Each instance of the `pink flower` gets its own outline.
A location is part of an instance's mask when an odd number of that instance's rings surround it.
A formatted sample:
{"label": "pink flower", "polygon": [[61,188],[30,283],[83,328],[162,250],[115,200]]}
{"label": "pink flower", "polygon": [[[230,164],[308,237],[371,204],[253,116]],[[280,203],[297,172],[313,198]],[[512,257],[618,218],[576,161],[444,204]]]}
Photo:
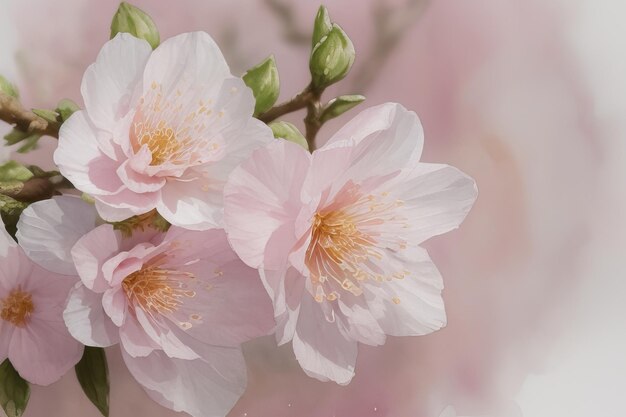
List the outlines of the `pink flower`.
{"label": "pink flower", "polygon": [[81,359],[83,347],[68,333],[62,317],[63,307],[69,291],[76,279],[47,271],[32,262],[14,240],[9,236],[0,219],[0,362],[8,358],[22,377],[33,384],[48,385],[58,380]]}
{"label": "pink flower", "polygon": [[274,326],[271,305],[257,272],[244,264],[230,248],[224,230],[190,231],[174,226],[165,234],[154,231],[136,232],[129,238],[125,238],[109,224],[98,227],[81,238],[72,249],[72,255],[81,280],[71,292],[64,314],[65,321],[72,335],[86,345],[106,347],[120,342],[125,363],[132,374],[155,401],[176,411],[184,411],[195,417],[225,415],[244,391],[246,382],[246,369],[239,345],[243,342],[271,332]]}
{"label": "pink flower", "polygon": [[277,339],[282,344],[292,340],[295,355],[306,373],[319,379],[346,384],[353,378],[358,342],[373,345],[383,345],[387,336],[425,335],[440,328],[447,323],[441,293],[443,286],[441,276],[425,250],[417,246],[428,238],[458,227],[474,202],[478,191],[473,180],[451,166],[419,162],[423,144],[423,131],[417,116],[396,104],[386,104],[365,110],[334,135],[326,145],[311,155],[297,145],[279,140],[265,148],[254,151],[251,157],[233,171],[224,189],[225,224],[232,247],[248,265],[262,269],[262,278],[273,302],[278,326]]}
{"label": "pink flower", "polygon": [[85,103],[85,110],[77,112],[62,126],[54,159],[60,170],[78,189],[93,196],[99,213],[105,220],[116,221],[155,209],[172,224],[190,229],[201,230],[217,227],[221,222],[223,185],[230,171],[255,148],[269,141],[273,135],[267,126],[252,117],[254,100],[251,90],[239,78],[233,77],[218,47],[206,32],[181,34],[166,40],[153,52],[147,42],[126,34],[119,34],[103,47],[96,60],[84,74],[81,90]]}

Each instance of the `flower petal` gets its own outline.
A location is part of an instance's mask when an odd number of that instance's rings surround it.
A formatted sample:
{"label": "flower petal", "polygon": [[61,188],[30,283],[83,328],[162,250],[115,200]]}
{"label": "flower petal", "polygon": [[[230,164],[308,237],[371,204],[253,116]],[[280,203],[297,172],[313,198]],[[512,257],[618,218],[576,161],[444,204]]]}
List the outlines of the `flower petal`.
{"label": "flower petal", "polygon": [[94,206],[75,196],[56,196],[49,200],[45,200],[33,203],[24,210],[17,225],[18,230],[16,236],[21,246],[30,259],[44,268],[57,273],[68,275],[73,275],[77,274],[71,255],[71,249],[77,240],[95,227],[97,216]]}
{"label": "flower petal", "polygon": [[224,189],[225,224],[230,243],[245,263],[256,268],[262,266],[268,269],[279,269],[285,262],[290,249],[296,241],[295,222],[301,207],[300,193],[302,185],[306,176],[310,158],[309,154],[300,146],[284,140],[277,140],[266,147],[254,151],[251,157],[233,171]]}
{"label": "flower petal", "polygon": [[392,336],[416,336],[428,334],[445,326],[446,322],[446,315],[441,292],[443,288],[443,279],[425,249],[415,248],[406,252],[399,261],[410,273],[407,277],[379,284],[373,283],[364,285],[364,293],[371,313],[375,316],[385,333]]}
{"label": "flower petal", "polygon": [[119,342],[119,330],[105,313],[102,304],[102,294],[95,293],[87,288],[79,281],[71,291],[63,315],[64,321],[70,333],[75,339],[88,346],[107,347],[115,344]]}
{"label": "flower petal", "polygon": [[152,88],[152,82],[159,83],[166,94],[175,93],[178,89],[182,93],[187,93],[187,89],[193,85],[200,86],[220,86],[223,80],[231,76],[228,66],[219,48],[213,39],[206,32],[193,32],[178,35],[170,38],[161,43],[157,49],[152,53],[145,67],[143,78],[144,91]]}
{"label": "flower petal", "polygon": [[9,359],[20,375],[29,382],[39,385],[48,385],[58,380],[78,362],[82,356],[83,346],[69,334],[60,315],[56,318],[48,317],[41,318],[33,316],[27,326],[23,328],[15,328],[9,349]]}
{"label": "flower petal", "polygon": [[109,286],[102,272],[102,265],[111,257],[119,251],[122,240],[121,233],[114,230],[112,225],[105,224],[96,228],[81,238],[74,246],[71,251],[72,257],[78,273],[84,285],[93,291],[100,293],[105,291]]}
{"label": "flower petal", "polygon": [[438,164],[415,163],[403,170],[401,174],[380,186],[381,190],[390,191],[401,198],[404,203],[405,216],[411,220],[407,229],[409,243],[416,245],[431,237],[445,233],[458,227],[467,215],[477,197],[478,191],[473,179],[457,169],[448,165]]}
{"label": "flower petal", "polygon": [[187,182],[171,180],[166,183],[161,191],[161,196],[156,205],[157,211],[171,224],[193,230],[205,230],[218,227],[221,223],[222,219],[222,206],[211,200],[210,187],[211,179],[198,178]]}
{"label": "flower petal", "polygon": [[[412,142],[412,149],[409,155],[409,161],[415,161],[419,160],[423,149],[424,139],[423,129],[419,120],[414,112],[408,110],[401,105],[396,103],[385,103],[380,105],[371,107],[362,111],[347,123],[329,139],[324,148],[338,146],[356,145],[368,137],[375,135],[381,135],[386,136],[390,134],[397,134],[396,130],[401,126],[407,126],[412,125],[416,128],[411,129],[412,134],[408,137]],[[386,140],[384,136],[378,140]]]}
{"label": "flower petal", "polygon": [[0,299],[4,297],[19,284],[22,280],[30,275],[33,265],[14,239],[7,233],[1,218],[0,219]]}
{"label": "flower petal", "polygon": [[323,381],[332,380],[343,386],[349,383],[353,379],[357,354],[357,343],[348,336],[345,326],[339,319],[331,323],[327,320],[319,304],[315,302],[313,298],[305,296],[302,300],[299,317],[295,333],[293,337],[293,347],[296,358],[307,375]]}
{"label": "flower petal", "polygon": [[[54,153],[54,162],[59,167],[59,171],[79,190],[92,195],[103,195],[117,192],[122,184],[117,175],[112,175],[120,164],[101,151],[96,138],[99,133],[90,121],[85,111],[77,111],[61,126],[59,135],[58,146]],[[80,152],[75,151],[80,148]]]}
{"label": "flower petal", "polygon": [[131,97],[135,89],[139,84],[147,61],[152,51],[148,43],[127,33],[120,33],[104,45],[97,57],[96,62],[89,67],[84,75],[81,86],[81,91],[89,117],[97,127],[111,132],[116,124],[129,110]]}
{"label": "flower petal", "polygon": [[311,172],[304,186],[304,192],[312,198],[330,189],[331,196],[349,181],[360,183],[368,179],[392,176],[409,163],[418,161],[423,144],[423,130],[420,122],[415,113],[409,111],[397,104],[387,104],[367,109],[356,117],[334,136],[331,142],[313,153],[311,165]]}
{"label": "flower petal", "polygon": [[130,372],[143,387],[151,398],[163,406],[176,411],[183,411],[194,417],[224,417],[244,392],[246,383],[246,367],[240,349],[228,348],[208,347],[204,359],[189,360],[171,359],[162,351],[156,350],[146,357],[132,357],[122,350],[124,360]]}

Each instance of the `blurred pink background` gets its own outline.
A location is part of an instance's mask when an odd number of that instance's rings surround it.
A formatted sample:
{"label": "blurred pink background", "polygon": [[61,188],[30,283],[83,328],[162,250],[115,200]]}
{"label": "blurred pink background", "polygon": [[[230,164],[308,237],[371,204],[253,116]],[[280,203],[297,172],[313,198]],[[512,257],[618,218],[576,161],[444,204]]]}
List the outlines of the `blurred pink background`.
{"label": "blurred pink background", "polygon": [[[479,185],[480,197],[461,230],[431,240],[427,246],[443,275],[449,325],[440,332],[421,338],[390,338],[382,348],[360,347],[356,378],[347,388],[310,379],[301,371],[288,346],[277,348],[272,336],[245,345],[249,368],[249,388],[229,416],[264,417],[438,417],[444,408],[452,406],[460,416],[511,417],[624,417],[623,392],[626,386],[626,268],[624,264],[626,195],[626,28],[623,24],[626,4],[618,0],[439,0],[427,1],[326,0],[332,19],[341,25],[354,41],[358,59],[350,76],[326,93],[327,100],[338,94],[363,93],[368,99],[361,107],[394,100],[417,112],[426,130],[425,161],[453,164],[473,176]],[[0,5],[0,73],[18,84],[27,107],[51,107],[65,96],[80,102],[80,77],[108,37],[110,20],[118,3],[112,0],[4,0]],[[163,39],[184,31],[205,30],[219,42],[234,73],[239,74],[273,52],[281,75],[281,100],[297,93],[308,81],[308,43],[296,41],[310,32],[318,3],[313,1],[220,0],[200,1],[136,0],[135,4],[153,16]],[[34,387],[25,417],[98,416],[98,412],[83,395],[73,373],[50,387]],[[178,415],[151,402],[125,369],[117,348],[108,349],[112,385],[111,417]],[[406,26],[395,48],[375,46],[382,33]],[[319,141],[323,141],[357,109],[322,128]],[[50,140],[34,157],[45,165],[54,142]],[[290,25],[276,13],[276,3],[291,15]],[[387,24],[376,24],[383,9],[389,12]],[[288,119],[299,122],[301,114]]]}

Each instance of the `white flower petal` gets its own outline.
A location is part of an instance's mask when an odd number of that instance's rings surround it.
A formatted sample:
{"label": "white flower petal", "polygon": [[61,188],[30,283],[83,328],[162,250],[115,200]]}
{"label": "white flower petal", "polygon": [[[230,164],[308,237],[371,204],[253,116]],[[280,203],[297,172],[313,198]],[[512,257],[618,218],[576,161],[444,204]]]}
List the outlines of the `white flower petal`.
{"label": "white flower petal", "polygon": [[[158,83],[166,94],[174,94],[178,91],[184,96],[196,94],[200,92],[206,93],[206,87],[210,88],[217,92],[223,81],[231,76],[228,66],[219,48],[213,39],[206,32],[193,32],[178,35],[163,41],[151,55],[145,67],[143,75],[143,85],[144,91],[151,90],[153,83]],[[193,105],[196,105],[198,100],[193,100]]]}
{"label": "white flower petal", "polygon": [[66,275],[77,275],[71,255],[71,247],[85,234],[95,228],[97,216],[94,206],[75,196],[56,196],[49,200],[40,201],[32,204],[23,211],[17,225],[18,230],[16,236],[21,246],[30,259],[42,267],[53,272]]}
{"label": "white flower petal", "polygon": [[[424,139],[423,129],[417,115],[413,112],[408,110],[401,105],[396,103],[385,103],[380,105],[371,107],[362,111],[347,123],[329,139],[324,148],[339,146],[354,146],[372,135],[381,136],[379,140],[388,140],[389,134],[396,134],[396,130],[403,126],[412,126],[411,135],[407,138],[412,148],[409,154],[409,160],[414,161],[419,160],[423,149]],[[400,128],[397,132],[401,134],[405,131]]]}
{"label": "white flower petal", "polygon": [[473,179],[457,169],[448,165],[436,164],[416,163],[402,170],[401,174],[381,186],[381,190],[390,191],[401,198],[404,204],[405,216],[410,220],[407,240],[411,243],[416,245],[431,237],[436,236],[457,228],[465,218],[477,198],[478,192],[476,185]]}
{"label": "white flower petal", "polygon": [[244,392],[246,383],[246,366],[240,350],[233,348],[208,347],[206,352],[205,359],[187,360],[169,358],[163,351],[156,350],[146,357],[132,357],[122,350],[124,360],[130,372],[143,387],[151,398],[160,404],[175,411],[183,411],[194,417],[224,417]]}
{"label": "white flower petal", "polygon": [[301,205],[300,194],[302,185],[306,176],[310,158],[308,152],[298,145],[282,140],[277,140],[264,148],[253,151],[253,155],[233,171],[224,189],[225,224],[230,243],[244,262],[255,268],[262,265],[268,269],[279,269],[285,262],[289,251],[296,241],[295,220]]}
{"label": "white flower petal", "polygon": [[87,346],[106,347],[113,345],[119,342],[119,330],[105,313],[102,304],[102,295],[94,292],[88,289],[79,281],[71,291],[63,315],[64,321],[71,335],[76,339]]}
{"label": "white flower petal", "polygon": [[441,275],[425,250],[421,248],[415,248],[405,253],[399,262],[411,273],[403,279],[397,279],[379,284],[373,283],[364,285],[364,295],[370,310],[386,334],[393,336],[415,336],[424,335],[440,329],[446,325],[446,314],[442,297],[443,281]]}
{"label": "white flower petal", "polygon": [[325,317],[319,304],[315,302],[313,298],[305,294],[300,307],[300,313],[295,333],[293,337],[293,347],[295,355],[302,368],[308,375],[323,381],[333,380],[342,386],[349,383],[354,375],[357,352],[357,342],[349,337],[343,324],[338,319],[331,323]]}
{"label": "white flower petal", "polygon": [[127,33],[120,33],[104,45],[97,57],[96,62],[87,69],[83,77],[81,91],[89,117],[98,128],[112,132],[118,121],[128,112],[135,87],[140,81],[147,61],[152,49],[148,43]]}

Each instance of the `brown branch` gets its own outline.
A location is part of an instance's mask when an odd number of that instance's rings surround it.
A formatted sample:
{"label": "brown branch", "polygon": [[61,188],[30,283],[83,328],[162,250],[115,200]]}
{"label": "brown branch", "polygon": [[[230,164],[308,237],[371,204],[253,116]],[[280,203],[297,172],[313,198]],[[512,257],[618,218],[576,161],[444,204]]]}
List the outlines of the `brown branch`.
{"label": "brown branch", "polygon": [[275,106],[258,116],[258,119],[266,123],[268,123],[286,114],[306,108],[308,104],[313,98],[314,94],[310,84],[308,87],[288,101]]}
{"label": "brown branch", "polygon": [[322,111],[321,96],[323,90],[315,89],[311,83],[300,93],[288,101],[275,106],[258,116],[258,119],[265,123],[269,123],[282,116],[305,108],[307,109],[307,114],[304,120],[305,128],[305,135],[309,148],[311,152],[316,149],[315,139],[318,132],[322,125],[321,116]]}
{"label": "brown branch", "polygon": [[51,198],[53,196],[58,194],[57,189],[59,185],[54,182],[52,178],[31,178],[23,183],[23,185],[14,187],[15,188],[2,190],[2,194],[21,202],[30,203]]}
{"label": "brown branch", "polygon": [[27,133],[34,133],[54,137],[58,137],[60,125],[59,123],[51,123],[40,117],[31,111],[25,109],[21,104],[19,100],[0,91],[0,120],[4,121]]}

